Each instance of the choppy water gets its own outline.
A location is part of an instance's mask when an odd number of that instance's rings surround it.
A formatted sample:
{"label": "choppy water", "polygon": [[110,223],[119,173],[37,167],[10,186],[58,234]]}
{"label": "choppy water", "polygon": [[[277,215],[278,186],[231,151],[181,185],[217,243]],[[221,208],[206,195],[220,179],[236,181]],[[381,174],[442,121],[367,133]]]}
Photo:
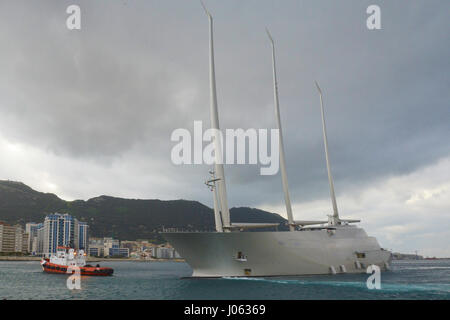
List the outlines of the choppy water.
{"label": "choppy water", "polygon": [[83,277],[81,283],[82,290],[69,290],[66,286],[67,275],[55,275],[43,273],[38,262],[16,262],[0,261],[0,299],[239,299],[404,299],[450,299],[450,260],[434,260],[430,261],[393,261],[391,271],[381,273],[381,290],[369,290],[366,286],[367,274],[351,275],[316,276],[273,278],[233,278],[211,279],[180,279],[191,274],[191,270],[187,264],[174,262],[105,262],[101,265],[114,268],[114,277]]}

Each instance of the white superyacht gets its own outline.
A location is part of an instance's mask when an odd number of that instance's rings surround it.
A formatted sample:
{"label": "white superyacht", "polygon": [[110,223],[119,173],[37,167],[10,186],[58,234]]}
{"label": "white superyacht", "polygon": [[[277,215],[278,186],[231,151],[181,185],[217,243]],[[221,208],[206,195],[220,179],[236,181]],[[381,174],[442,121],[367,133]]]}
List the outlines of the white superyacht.
{"label": "white superyacht", "polygon": [[[216,161],[208,185],[213,192],[216,232],[168,232],[162,234],[193,269],[192,277],[275,276],[309,275],[347,273],[365,273],[368,266],[374,264],[385,270],[389,267],[391,253],[382,249],[374,237],[369,237],[363,229],[352,224],[361,221],[357,220],[340,219],[338,212],[328,154],[328,147],[321,90],[316,82],[319,93],[326,161],[333,209],[333,214],[329,216],[327,221],[294,221],[289,195],[279,104],[275,60],[275,46],[272,38],[267,30],[272,48],[273,85],[276,118],[279,131],[280,167],[288,221],[289,231],[268,231],[250,232],[245,230],[255,228],[276,228],[279,224],[261,223],[231,223],[227,199],[224,170],[223,165],[217,160],[221,158],[221,139],[215,139]],[[211,115],[211,127],[219,130],[219,124],[215,80],[213,36],[213,18],[205,7],[209,22],[210,111]]]}

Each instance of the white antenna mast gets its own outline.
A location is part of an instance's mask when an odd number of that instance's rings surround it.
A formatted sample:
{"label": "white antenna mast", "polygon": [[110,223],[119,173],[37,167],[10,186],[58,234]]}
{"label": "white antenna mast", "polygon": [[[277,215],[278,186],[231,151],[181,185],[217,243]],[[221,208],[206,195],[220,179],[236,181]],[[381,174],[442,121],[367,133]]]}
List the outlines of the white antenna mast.
{"label": "white antenna mast", "polygon": [[275,53],[275,47],[273,39],[268,29],[266,28],[267,34],[271,42],[272,48],[273,79],[274,93],[275,110],[279,132],[279,151],[281,174],[286,207],[289,226],[290,231],[295,231],[295,227],[292,212],[291,202],[290,200],[288,184],[286,168],[284,148],[282,130],[281,125],[279,103],[277,78],[276,74]]}
{"label": "white antenna mast", "polygon": [[223,220],[223,227],[227,233],[230,231],[230,215],[227,200],[227,196],[224,172],[222,152],[222,142],[219,133],[220,131],[218,113],[216,89],[214,58],[213,35],[213,21],[212,16],[205,6],[203,2],[201,3],[209,19],[209,31],[210,39],[209,44],[210,50],[209,54],[210,78],[210,101],[211,123],[211,128],[214,129],[215,161],[215,173],[219,179],[216,183],[220,207]]}
{"label": "white antenna mast", "polygon": [[335,224],[339,221],[339,217],[336,199],[335,195],[334,186],[329,159],[327,135],[326,128],[324,110],[323,105],[323,101],[322,92],[316,80],[316,82],[315,82],[320,98],[320,104],[322,121],[323,135],[325,152],[327,169],[328,173],[328,178],[330,187],[330,191],[333,208],[333,224]]}

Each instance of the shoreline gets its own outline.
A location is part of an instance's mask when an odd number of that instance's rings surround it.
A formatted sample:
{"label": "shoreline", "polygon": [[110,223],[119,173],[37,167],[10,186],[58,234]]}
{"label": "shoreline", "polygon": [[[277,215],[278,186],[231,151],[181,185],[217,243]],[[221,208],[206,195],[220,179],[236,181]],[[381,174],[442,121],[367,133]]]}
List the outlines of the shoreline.
{"label": "shoreline", "polygon": [[[125,261],[148,262],[185,262],[185,260],[181,258],[175,259],[162,259],[164,258],[159,259],[155,258],[146,259],[130,258],[100,258],[88,257],[85,262],[92,262]],[[0,261],[40,261],[42,257],[28,256],[0,256]],[[404,259],[394,259],[391,261],[435,261],[450,260],[450,258],[436,258],[434,259],[422,259],[418,260]]]}
{"label": "shoreline", "polygon": [[115,261],[122,262],[130,261],[137,262],[185,262],[185,260],[183,259],[158,259],[154,258],[150,259],[145,259],[127,258],[93,258],[92,260],[88,258],[87,262],[105,262],[112,261],[117,262]]}
{"label": "shoreline", "polygon": [[[146,259],[126,258],[87,258],[86,261],[87,263],[94,262],[122,261],[127,262],[125,261],[144,262],[185,262],[185,260],[183,259]],[[0,256],[0,261],[39,261],[43,258],[40,257],[26,256]]]}

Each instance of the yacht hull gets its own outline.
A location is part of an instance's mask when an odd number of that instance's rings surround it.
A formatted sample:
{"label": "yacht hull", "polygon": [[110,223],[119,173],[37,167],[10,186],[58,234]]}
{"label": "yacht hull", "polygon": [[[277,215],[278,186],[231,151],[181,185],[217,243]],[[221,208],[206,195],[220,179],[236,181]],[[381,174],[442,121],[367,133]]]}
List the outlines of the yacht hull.
{"label": "yacht hull", "polygon": [[343,273],[365,273],[368,266],[373,264],[378,266],[385,271],[389,266],[391,256],[389,251],[381,249],[375,237],[368,237],[363,229],[351,226],[344,226],[331,230],[323,229],[288,232],[232,232],[228,233],[210,232],[162,233],[166,239],[193,269],[193,277],[262,276],[276,276],[309,275]]}

